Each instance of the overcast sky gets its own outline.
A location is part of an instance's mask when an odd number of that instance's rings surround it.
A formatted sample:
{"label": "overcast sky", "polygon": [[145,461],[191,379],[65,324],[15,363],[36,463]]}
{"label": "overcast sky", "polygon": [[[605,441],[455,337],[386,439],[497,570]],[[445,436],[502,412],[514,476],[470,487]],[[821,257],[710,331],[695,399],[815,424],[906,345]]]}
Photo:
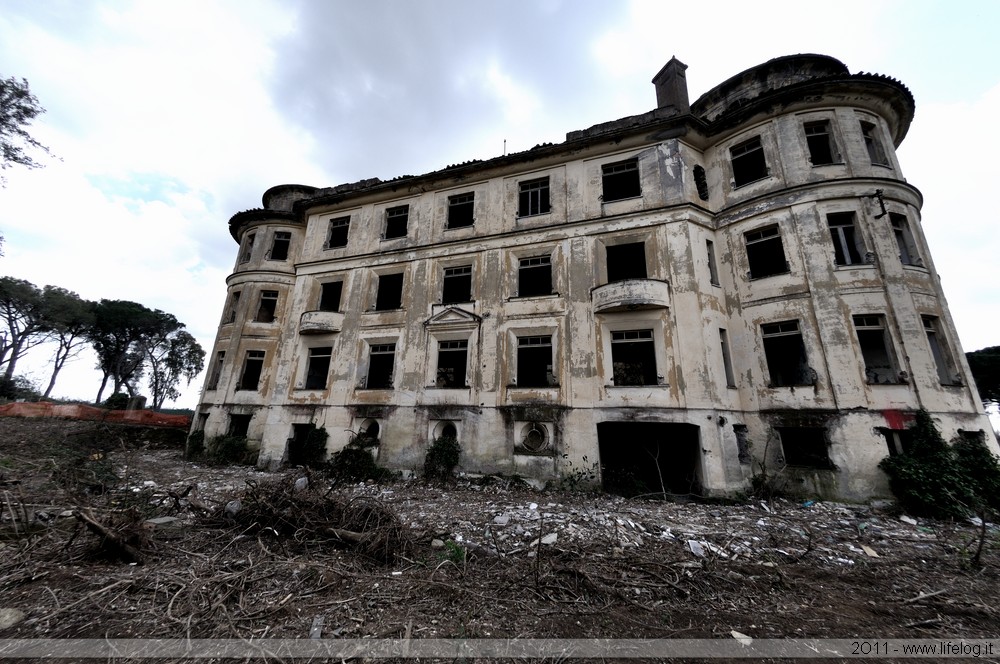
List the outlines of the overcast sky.
{"label": "overcast sky", "polygon": [[[326,186],[368,178],[418,174],[466,160],[488,158],[545,142],[563,142],[566,132],[653,109],[656,95],[650,80],[673,54],[686,63],[691,101],[730,76],[776,56],[820,52],[838,58],[853,72],[874,72],[898,78],[915,94],[917,114],[899,153],[905,177],[924,193],[923,224],[965,351],[1000,344],[1000,211],[985,195],[997,189],[1000,142],[1000,2],[893,2],[615,2],[608,0],[363,0],[165,0],[137,2],[94,0],[0,0],[0,77],[25,77],[46,111],[30,132],[60,158],[37,170],[7,170],[7,187],[0,190],[0,230],[6,238],[0,274],[68,288],[89,299],[128,299],[175,314],[207,350],[211,350],[237,248],[226,225],[236,211],[259,207],[264,190],[281,182]],[[55,395],[94,399],[101,379],[87,356],[65,370]],[[23,368],[43,385],[47,382],[48,350],[39,350]],[[176,405],[195,407],[202,381],[199,376]]]}

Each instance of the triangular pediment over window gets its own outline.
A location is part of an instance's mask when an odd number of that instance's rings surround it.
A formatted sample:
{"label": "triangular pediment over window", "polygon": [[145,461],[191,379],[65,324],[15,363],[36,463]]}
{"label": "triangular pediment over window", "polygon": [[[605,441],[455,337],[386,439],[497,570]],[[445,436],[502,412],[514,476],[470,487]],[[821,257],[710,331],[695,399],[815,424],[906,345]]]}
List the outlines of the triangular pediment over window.
{"label": "triangular pediment over window", "polygon": [[449,307],[427,319],[424,324],[427,327],[433,329],[467,329],[479,327],[481,321],[480,317],[474,314],[459,308]]}

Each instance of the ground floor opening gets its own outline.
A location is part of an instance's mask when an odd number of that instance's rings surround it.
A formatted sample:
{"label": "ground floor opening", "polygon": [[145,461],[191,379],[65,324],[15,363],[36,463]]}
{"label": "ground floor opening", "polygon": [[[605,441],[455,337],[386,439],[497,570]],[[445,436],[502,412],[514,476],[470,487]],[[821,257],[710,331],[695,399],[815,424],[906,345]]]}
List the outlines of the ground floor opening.
{"label": "ground floor opening", "polygon": [[634,496],[648,494],[700,495],[702,491],[700,476],[700,443],[698,426],[684,423],[602,422],[597,425],[602,482],[605,491],[626,496]]}

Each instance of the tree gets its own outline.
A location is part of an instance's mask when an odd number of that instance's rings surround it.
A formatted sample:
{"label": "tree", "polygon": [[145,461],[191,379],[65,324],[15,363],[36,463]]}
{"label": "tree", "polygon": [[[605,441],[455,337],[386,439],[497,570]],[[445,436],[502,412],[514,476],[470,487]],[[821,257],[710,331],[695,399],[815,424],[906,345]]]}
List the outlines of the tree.
{"label": "tree", "polygon": [[[34,149],[50,155],[49,149],[31,136],[26,129],[36,117],[46,111],[40,105],[36,97],[31,93],[26,80],[12,77],[6,79],[0,78],[0,170],[5,170],[16,164],[28,168],[37,168],[41,166],[27,151]],[[0,183],[5,184],[7,180],[0,178]]]}
{"label": "tree", "polygon": [[45,286],[42,295],[43,305],[50,328],[48,339],[56,343],[57,347],[53,360],[53,369],[48,385],[43,394],[46,398],[50,396],[59,373],[67,361],[77,356],[87,343],[87,335],[93,326],[95,319],[95,303],[82,299],[75,293],[56,286]]}
{"label": "tree", "polygon": [[154,409],[160,409],[166,399],[175,399],[181,395],[176,388],[182,376],[186,378],[188,384],[204,367],[205,352],[192,335],[183,329],[183,323],[180,327],[163,334],[158,334],[147,341],[146,353],[150,368],[149,384],[152,395]]}
{"label": "tree", "polygon": [[982,400],[986,403],[991,402],[1000,402],[1000,346],[994,346],[971,352],[966,354],[970,369]]}
{"label": "tree", "polygon": [[42,292],[33,284],[27,281],[10,277],[0,277],[0,367],[4,367],[3,378],[9,381],[13,378],[17,362],[22,357],[33,347],[45,341],[50,328]]}
{"label": "tree", "polygon": [[100,403],[103,392],[110,378],[113,383],[113,392],[120,392],[124,387],[130,396],[136,396],[136,386],[142,375],[146,356],[146,341],[166,324],[160,317],[168,316],[176,326],[181,326],[174,317],[159,310],[151,310],[136,302],[101,299],[94,307],[94,324],[86,335],[98,357],[98,368],[103,374],[102,382],[95,403]]}

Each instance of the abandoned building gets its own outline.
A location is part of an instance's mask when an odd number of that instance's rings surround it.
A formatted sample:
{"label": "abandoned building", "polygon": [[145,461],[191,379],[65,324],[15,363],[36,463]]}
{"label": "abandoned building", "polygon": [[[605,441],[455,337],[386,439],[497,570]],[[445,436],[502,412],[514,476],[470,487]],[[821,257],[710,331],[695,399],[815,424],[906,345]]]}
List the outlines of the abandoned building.
{"label": "abandoned building", "polygon": [[914,115],[914,100],[904,84],[879,74],[852,74],[840,60],[815,54],[776,58],[732,77],[690,104],[683,63],[672,58],[654,78],[656,109],[567,134],[566,142],[386,181],[373,179],[327,188],[279,184],[263,194],[263,207],[234,214],[228,225],[239,250],[194,427],[211,436],[234,433],[260,447],[259,464],[294,463],[310,427],[326,427],[332,453],[361,431],[378,440],[378,463],[399,470],[420,470],[430,441],[455,436],[462,449],[460,470],[548,480],[592,473],[611,488],[720,495],[743,491],[761,464],[794,490],[855,500],[889,492],[877,462],[907,448],[907,424],[920,407],[930,411],[946,438],[971,435],[997,446],[966,363],[921,226],[922,194],[905,180],[895,153]]}

